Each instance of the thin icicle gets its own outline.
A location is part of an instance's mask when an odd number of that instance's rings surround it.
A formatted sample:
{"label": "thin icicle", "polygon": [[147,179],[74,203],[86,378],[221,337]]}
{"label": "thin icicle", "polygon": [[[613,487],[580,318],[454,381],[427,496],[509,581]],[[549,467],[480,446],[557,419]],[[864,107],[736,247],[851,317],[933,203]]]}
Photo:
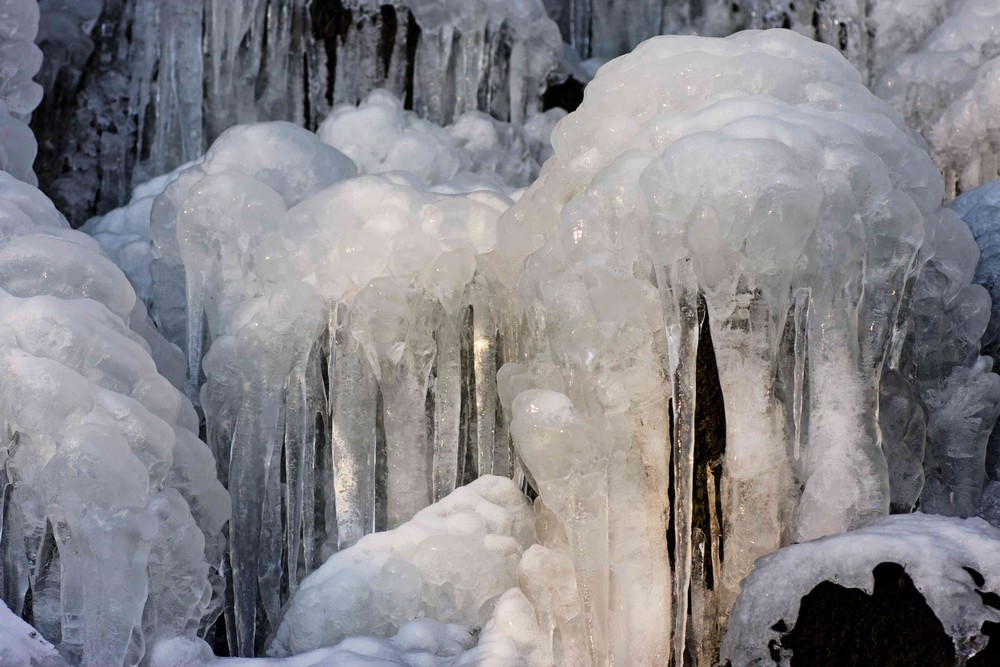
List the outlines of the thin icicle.
{"label": "thin icicle", "polygon": [[512,472],[511,448],[506,429],[498,424],[497,415],[498,406],[496,382],[497,360],[497,332],[491,304],[491,298],[483,281],[477,280],[470,285],[470,300],[472,305],[473,331],[473,372],[475,384],[475,444],[477,451],[478,475],[493,474],[510,476]]}
{"label": "thin icicle", "polygon": [[461,419],[462,372],[461,363],[461,318],[459,314],[445,314],[436,333],[437,357],[434,402],[434,426],[433,465],[434,501],[438,501],[454,490],[459,482],[460,466],[459,458]]}
{"label": "thin icicle", "polygon": [[793,452],[795,460],[799,460],[802,440],[802,424],[807,347],[807,334],[806,323],[808,319],[810,295],[808,289],[796,290],[794,304],[794,358],[793,401],[792,409],[793,415],[794,433]]}
{"label": "thin icicle", "polygon": [[259,561],[262,526],[262,514],[273,451],[281,446],[278,440],[283,400],[280,391],[268,390],[262,386],[250,386],[246,390],[234,433],[234,440],[241,445],[234,449],[230,467],[229,489],[233,500],[233,521],[230,526],[230,560],[233,574],[234,612],[236,636],[235,651],[239,657],[252,657],[256,635]]}

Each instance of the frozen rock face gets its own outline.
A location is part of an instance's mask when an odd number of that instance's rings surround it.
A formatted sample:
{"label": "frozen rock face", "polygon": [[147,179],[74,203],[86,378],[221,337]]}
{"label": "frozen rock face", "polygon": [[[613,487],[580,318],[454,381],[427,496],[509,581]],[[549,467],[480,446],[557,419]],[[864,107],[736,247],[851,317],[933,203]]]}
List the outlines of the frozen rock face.
{"label": "frozen rock face", "polygon": [[[920,140],[889,105],[867,92],[857,71],[834,50],[789,31],[745,32],[723,40],[681,37],[652,39],[599,70],[578,110],[559,123],[553,136],[555,153],[536,182],[499,222],[497,289],[528,324],[500,376],[501,398],[512,416],[511,433],[542,502],[563,525],[566,549],[584,607],[583,626],[555,607],[549,614],[564,646],[600,665],[610,660],[660,663],[683,656],[689,614],[705,660],[711,659],[715,618],[725,618],[741,581],[757,558],[787,543],[841,532],[890,510],[890,475],[877,418],[882,374],[900,369],[889,351],[904,346],[907,317],[902,295],[917,277],[933,247],[940,251],[940,271],[955,271],[946,289],[925,270],[924,289],[942,299],[968,286],[976,256],[957,238],[954,215],[938,213],[943,184]],[[726,414],[726,443],[720,492],[721,515],[709,519],[709,535],[693,530],[695,379],[700,326],[708,320]],[[664,536],[670,511],[675,529],[674,563],[668,563]],[[661,444],[670,438],[667,398],[672,402],[673,446],[670,468]],[[967,337],[977,345],[982,309],[974,310]],[[940,381],[958,362],[944,355],[935,371]],[[715,508],[716,480],[709,474],[708,505]],[[664,503],[672,475],[675,504]],[[725,555],[718,553],[719,529],[725,536]],[[976,287],[969,303],[982,304]]]}
{"label": "frozen rock face", "polygon": [[163,342],[150,328],[127,280],[89,236],[72,230],[48,200],[34,188],[0,172],[0,430],[4,435],[3,457],[4,509],[4,602],[19,615],[30,593],[33,625],[75,663],[88,666],[135,665],[143,658],[146,642],[198,631],[202,622],[212,623],[221,610],[221,531],[230,514],[229,496],[217,480],[210,452],[197,437],[198,419],[190,403],[157,369],[147,337],[155,346]]}
{"label": "frozen rock face", "polygon": [[523,552],[535,541],[534,516],[529,502],[510,479],[487,476],[455,491],[441,501],[417,513],[410,521],[390,531],[366,536],[350,548],[336,554],[302,582],[267,653],[274,656],[297,654],[336,644],[351,635],[397,636],[397,642],[411,620],[420,617],[433,621],[460,625],[467,629],[483,627],[492,617],[500,596],[517,584],[517,566]]}
{"label": "frozen rock face", "polygon": [[0,169],[34,186],[37,182],[32,166],[38,148],[33,134],[27,125],[28,119],[41,100],[42,88],[33,79],[42,63],[42,53],[34,43],[39,21],[39,8],[36,0],[1,0],[0,5]]}
{"label": "frozen rock face", "polygon": [[948,197],[973,188],[1000,176],[997,156],[1000,152],[1000,122],[995,111],[1000,101],[1000,7],[992,0],[965,0],[951,3],[951,14],[928,35],[913,52],[898,58],[878,75],[874,88],[875,92],[892,103],[903,115],[909,125],[919,130],[928,142],[931,154],[944,174]]}
{"label": "frozen rock face", "polygon": [[233,125],[261,120],[286,120],[314,128],[335,104],[358,103],[377,87],[388,88],[421,116],[443,125],[474,109],[520,124],[541,106],[541,97],[563,54],[557,26],[546,16],[540,0],[490,0],[434,2],[403,0],[381,4],[366,0],[305,2],[298,0],[231,2],[227,0],[184,0],[165,4],[156,0],[116,0],[77,2],[44,0],[40,44],[51,56],[42,77],[48,96],[34,125],[44,149],[39,168],[48,191],[75,224],[124,204],[132,187],[200,156],[221,133]]}
{"label": "frozen rock face", "polygon": [[996,547],[1000,531],[979,518],[962,520],[917,513],[884,517],[852,532],[790,546],[759,560],[746,580],[732,613],[722,648],[722,660],[735,665],[788,665],[792,656],[780,648],[782,634],[794,629],[801,599],[824,580],[872,594],[874,583],[873,570],[881,563],[897,563],[902,565],[954,643],[956,657],[964,662],[983,649],[987,640],[982,631],[985,623],[997,623],[1000,612],[987,601],[1000,591],[1000,559]]}

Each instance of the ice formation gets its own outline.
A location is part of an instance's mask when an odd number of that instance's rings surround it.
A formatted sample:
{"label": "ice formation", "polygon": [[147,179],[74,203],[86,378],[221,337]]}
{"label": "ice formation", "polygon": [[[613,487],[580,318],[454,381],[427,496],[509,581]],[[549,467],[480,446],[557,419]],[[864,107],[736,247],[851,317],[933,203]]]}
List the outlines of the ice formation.
{"label": "ice formation", "polygon": [[[47,664],[183,666],[373,664],[426,665],[713,664],[728,621],[723,656],[742,666],[767,649],[777,618],[793,624],[799,597],[828,576],[865,587],[882,559],[905,563],[965,657],[982,646],[981,623],[998,620],[957,568],[975,568],[995,593],[997,531],[980,522],[927,516],[883,517],[889,510],[1000,518],[1000,455],[989,439],[1000,409],[1000,382],[989,356],[998,343],[991,316],[993,189],[972,193],[941,210],[943,166],[949,192],[995,176],[996,6],[982,0],[853,3],[836,0],[453,0],[335,1],[0,0],[0,221],[0,421],[5,425],[3,485],[0,658]],[[38,113],[48,155],[40,168],[73,218],[131,200],[76,232],[30,182],[34,140],[23,123],[37,103],[38,52],[30,44],[40,7],[39,42],[51,57],[38,76],[50,97]],[[655,37],[599,69],[577,112],[541,111],[544,87],[570,70],[589,78],[600,63],[661,32],[724,34],[743,26],[794,28],[719,38]],[[706,378],[720,385],[725,449],[706,454],[696,432]],[[234,658],[216,658],[202,637],[220,639],[223,626]],[[891,105],[863,87],[875,79]],[[926,134],[924,143],[892,105]]]}
{"label": "ice formation", "polygon": [[229,497],[217,479],[211,454],[195,434],[199,424],[190,403],[158,371],[143,333],[155,338],[126,278],[87,235],[72,231],[46,198],[32,187],[0,172],[0,355],[3,367],[0,412],[4,435],[4,481],[14,488],[4,496],[5,600],[15,613],[22,613],[30,591],[32,622],[63,654],[84,665],[138,664],[147,641],[197,631],[202,621],[212,622],[222,609],[222,583],[218,571],[224,543],[220,532],[230,513]]}
{"label": "ice formation", "polygon": [[[317,131],[320,140],[349,156],[363,175],[404,171],[422,186],[445,192],[457,192],[487,189],[514,194],[537,177],[540,164],[551,155],[549,136],[554,126],[566,113],[559,108],[531,116],[523,126],[501,122],[481,112],[473,111],[463,114],[453,124],[443,128],[420,118],[414,113],[404,109],[401,101],[385,90],[375,90],[358,105],[346,104],[336,106]],[[128,204],[105,215],[92,218],[81,228],[99,242],[104,250],[126,273],[140,298],[149,306],[154,301],[150,265],[154,259],[150,223],[155,198],[181,173],[201,162],[200,158],[169,173],[137,186]]]}
{"label": "ice formation", "polygon": [[900,110],[909,125],[922,132],[939,167],[943,172],[949,197],[1000,177],[1000,123],[996,110],[1000,104],[1000,6],[993,0],[965,0],[951,3],[952,10],[948,18],[938,25],[913,52],[902,56],[880,73],[873,89]]}
{"label": "ice formation", "polygon": [[979,519],[956,520],[918,513],[881,518],[855,531],[788,547],[761,559],[743,583],[743,590],[734,607],[722,648],[722,661],[737,665],[789,665],[790,654],[781,648],[779,627],[794,628],[801,598],[825,579],[842,586],[873,592],[873,568],[884,562],[901,563],[955,644],[957,657],[963,662],[983,648],[987,639],[982,632],[984,623],[998,623],[1000,612],[987,601],[1000,592],[1000,555],[996,548],[1000,530]]}
{"label": "ice formation", "polygon": [[[534,353],[500,371],[501,397],[512,410],[514,440],[544,504],[564,522],[571,554],[591,554],[573,567],[587,608],[589,652],[594,660],[663,661],[670,648],[672,615],[674,660],[684,652],[690,588],[694,632],[704,640],[729,606],[754,560],[786,543],[842,532],[890,509],[890,476],[877,419],[882,369],[897,374],[899,348],[935,359],[936,391],[950,372],[969,394],[980,388],[966,376],[982,375],[989,394],[980,400],[995,418],[998,386],[987,361],[954,371],[966,361],[929,348],[902,305],[904,292],[947,323],[957,293],[971,322],[955,322],[975,359],[988,308],[982,288],[968,286],[977,251],[955,216],[938,212],[943,184],[920,142],[891,108],[864,89],[857,72],[833,50],[789,32],[742,33],[724,40],[658,37],[600,69],[579,109],[559,124],[553,138],[556,152],[537,181],[500,221],[498,249],[504,267],[525,263],[524,275],[499,273],[523,307]],[[727,430],[720,493],[721,515],[693,527],[695,368],[700,325],[707,317],[724,398]],[[669,438],[666,397],[672,393],[674,507],[666,508],[668,470],[661,443]],[[985,438],[979,433],[942,451],[959,459],[984,452]],[[944,432],[968,416],[951,404],[928,416]],[[971,486],[964,502],[977,503],[982,477],[937,463]],[[670,509],[676,537],[672,572],[666,561],[665,530]],[[607,509],[587,506],[584,489],[607,488]],[[642,609],[643,622],[612,609]],[[726,538],[724,559],[718,554],[719,527]]]}
{"label": "ice formation", "polygon": [[[404,135],[394,146],[403,151],[409,139],[440,148],[460,165],[477,163],[481,172],[466,179],[440,159],[423,172],[356,176],[355,163],[305,129],[281,122],[237,126],[224,133],[201,160],[172,177],[151,205],[151,235],[154,247],[151,312],[165,335],[188,349],[188,395],[199,398],[206,417],[207,437],[235,503],[230,544],[240,654],[251,655],[257,625],[276,627],[284,603],[321,558],[379,528],[399,526],[418,510],[482,473],[511,474],[513,462],[503,426],[498,424],[495,372],[500,341],[483,263],[496,244],[496,221],[512,202],[501,192],[474,188],[528,177],[541,149],[505,125],[478,115],[466,115],[444,131],[418,121],[382,92],[359,107],[348,106],[323,125],[320,136],[339,143],[370,116]],[[371,141],[345,143],[368,171],[395,167],[383,150],[391,138],[377,133]],[[119,215],[92,225],[108,232],[113,246],[115,220],[140,221],[148,204],[138,201]],[[482,161],[476,154],[506,145],[509,157]],[[267,620],[255,616],[259,594]],[[458,177],[430,188],[423,183]]]}
{"label": "ice formation", "polygon": [[403,0],[382,4],[367,0],[308,3],[298,0],[232,2],[228,0],[118,0],[114,2],[44,0],[41,44],[53,56],[43,76],[48,99],[38,124],[47,150],[40,165],[55,199],[75,222],[124,204],[132,187],[200,156],[211,142],[232,125],[262,120],[285,120],[313,127],[337,104],[361,102],[376,87],[386,87],[423,116],[444,125],[466,111],[479,110],[519,124],[540,107],[544,88],[561,63],[562,47],[557,26],[546,16],[540,0],[449,0],[445,2]]}
{"label": "ice formation", "polygon": [[33,184],[37,182],[32,166],[37,150],[36,140],[27,123],[31,113],[39,103],[42,93],[41,85],[32,80],[42,63],[42,53],[34,43],[39,21],[39,8],[35,0],[1,0],[0,5],[0,62],[4,66],[0,70],[0,169],[26,182]]}
{"label": "ice formation", "polygon": [[564,39],[582,59],[607,60],[628,52],[641,42],[656,35],[694,33],[706,36],[723,36],[738,30],[744,22],[743,6],[749,3],[727,0],[543,0],[547,10],[559,26]]}

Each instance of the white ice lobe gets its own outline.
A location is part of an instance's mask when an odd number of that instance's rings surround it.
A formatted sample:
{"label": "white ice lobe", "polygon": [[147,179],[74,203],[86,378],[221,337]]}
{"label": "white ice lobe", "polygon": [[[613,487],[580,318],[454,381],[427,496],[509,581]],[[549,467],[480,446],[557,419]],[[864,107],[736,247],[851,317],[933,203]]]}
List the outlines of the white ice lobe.
{"label": "white ice lobe", "polygon": [[[684,652],[690,588],[692,624],[708,656],[716,617],[724,618],[753,560],[790,542],[841,532],[890,509],[889,473],[876,418],[882,368],[894,368],[888,351],[903,344],[902,293],[918,272],[917,249],[943,225],[936,212],[944,188],[920,141],[889,106],[866,91],[857,72],[832,49],[787,31],[745,32],[723,40],[681,37],[652,39],[600,69],[578,110],[559,123],[553,136],[555,153],[536,182],[500,221],[498,252],[505,266],[526,268],[498,275],[517,294],[531,340],[523,365],[501,373],[501,395],[512,399],[514,439],[546,505],[564,522],[571,554],[581,553],[574,540],[608,539],[607,551],[592,548],[587,563],[573,562],[589,626],[576,640],[598,665],[608,658],[660,662]],[[693,526],[695,368],[700,326],[708,318],[728,424],[721,485],[721,517],[711,517],[707,529]],[[667,387],[672,387],[673,449],[670,472],[659,444],[668,438]],[[608,485],[606,515],[586,506],[584,490]],[[664,537],[667,511],[674,511],[676,558],[669,568]],[[655,609],[675,622],[647,623],[617,609]],[[676,504],[666,507],[668,474],[673,474]],[[724,560],[716,553],[719,527],[726,536]],[[970,267],[975,257],[949,259],[957,267]],[[711,567],[715,589],[704,583]],[[644,576],[622,576],[628,567]]]}
{"label": "white ice lobe", "polygon": [[351,547],[332,556],[318,570],[303,581],[267,653],[274,656],[297,654],[334,644],[352,635],[392,636],[414,618],[421,617],[442,623],[458,624],[467,628],[481,628],[491,619],[499,597],[517,584],[517,565],[522,553],[535,541],[534,516],[529,503],[510,479],[486,476],[451,493],[447,498],[417,513],[410,521],[391,531],[366,536]]}
{"label": "white ice lobe", "polygon": [[125,276],[102,254],[92,238],[71,230],[43,194],[0,173],[0,365],[0,422],[4,426],[4,482],[13,484],[13,493],[5,497],[5,580],[4,601],[19,614],[30,589],[35,626],[67,656],[83,665],[137,664],[143,657],[145,641],[197,631],[203,619],[213,620],[221,610],[218,570],[222,553],[221,528],[230,515],[229,497],[215,476],[214,465],[204,444],[191,432],[199,427],[192,406],[170,382],[159,374],[146,340],[129,325],[133,316],[142,317],[137,328],[145,329],[145,317]]}

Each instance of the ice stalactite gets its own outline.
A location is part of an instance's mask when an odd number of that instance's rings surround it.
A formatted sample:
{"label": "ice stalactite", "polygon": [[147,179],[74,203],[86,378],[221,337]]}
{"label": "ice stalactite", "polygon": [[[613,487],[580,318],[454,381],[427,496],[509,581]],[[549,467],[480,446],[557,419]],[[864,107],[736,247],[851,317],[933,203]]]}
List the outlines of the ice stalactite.
{"label": "ice stalactite", "polygon": [[[679,665],[687,648],[686,627],[720,628],[753,561],[789,542],[841,532],[889,510],[889,475],[877,421],[881,370],[891,350],[903,345],[903,293],[921,266],[916,255],[926,235],[939,227],[940,181],[917,136],[907,131],[896,113],[865,90],[856,71],[831,49],[788,32],[740,34],[727,39],[655,38],[598,71],[581,108],[559,123],[553,136],[556,153],[538,180],[500,221],[498,257],[514,266],[526,262],[517,290],[534,352],[499,375],[506,408],[512,410],[514,440],[543,503],[563,521],[579,521],[593,512],[561,512],[565,502],[547,485],[549,458],[571,467],[579,437],[552,439],[544,434],[570,430],[570,412],[592,422],[591,431],[606,447],[599,457],[609,469],[608,531],[613,609],[586,609],[590,622],[616,638],[630,635],[629,647],[610,646],[611,655],[663,659],[666,645]],[[727,417],[719,518],[725,550],[721,560],[710,536],[693,530],[695,386],[700,297],[704,300]],[[625,567],[672,574],[674,624],[665,637],[642,636],[649,626],[619,609],[671,608],[668,580],[633,591],[621,584]],[[673,566],[668,568],[662,530],[629,528],[624,509],[647,505],[650,520],[674,513]],[[667,377],[672,390],[670,433],[663,405],[640,407]],[[673,508],[666,505],[666,451],[672,439]],[[576,568],[581,597],[587,601],[584,574]],[[537,397],[527,389],[555,391],[550,400]],[[618,422],[626,414],[640,419],[626,427]],[[952,256],[944,264],[966,264]],[[697,604],[688,610],[689,590]]]}
{"label": "ice stalactite", "polygon": [[[198,420],[189,402],[158,371],[145,336],[153,338],[127,279],[86,235],[72,231],[43,194],[5,174],[0,174],[0,347],[4,367],[0,419],[4,435],[4,472],[14,491],[5,495],[5,573],[14,583],[4,597],[15,613],[23,613],[30,594],[32,620],[69,659],[82,665],[137,665],[144,657],[147,641],[195,633],[221,611],[219,576],[222,529],[230,514],[230,498],[217,479],[210,453],[194,434]],[[7,522],[15,522],[21,539],[10,539]]]}
{"label": "ice stalactite", "polygon": [[38,165],[47,189],[76,225],[125,203],[131,187],[198,157],[219,135],[234,124],[281,119],[314,128],[339,103],[360,103],[374,88],[387,87],[422,116],[443,124],[475,109],[519,125],[540,108],[545,87],[562,62],[562,46],[557,27],[546,15],[539,0],[428,3],[414,0],[378,3],[367,0],[337,1],[274,0],[233,3],[223,0],[187,0],[166,4],[145,0],[91,0],[85,3],[45,0],[40,44],[51,56],[42,77],[48,96],[34,125],[46,150]]}

